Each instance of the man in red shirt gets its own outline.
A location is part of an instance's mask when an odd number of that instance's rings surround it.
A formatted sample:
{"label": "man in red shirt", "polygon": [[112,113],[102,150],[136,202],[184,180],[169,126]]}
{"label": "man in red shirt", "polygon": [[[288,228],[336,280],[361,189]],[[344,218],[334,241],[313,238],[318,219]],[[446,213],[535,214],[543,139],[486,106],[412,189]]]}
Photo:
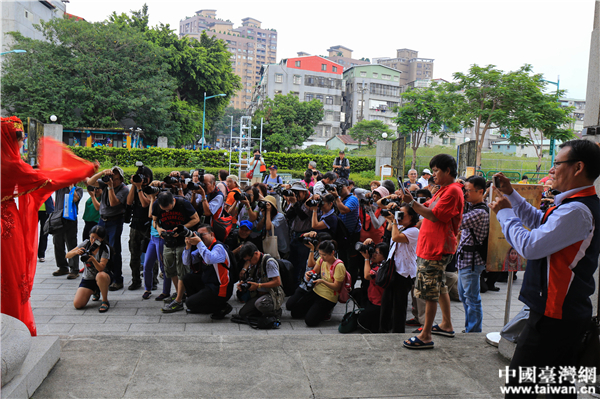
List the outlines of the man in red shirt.
{"label": "man in red shirt", "polygon": [[[457,162],[450,154],[438,154],[432,158],[429,165],[432,170],[435,183],[441,187],[431,199],[422,205],[415,201],[408,191],[402,199],[424,218],[421,226],[416,250],[417,256],[417,275],[415,283],[415,297],[426,300],[425,322],[421,332],[416,336],[404,342],[404,346],[411,349],[420,349],[433,348],[432,334],[454,337],[454,333],[450,313],[450,300],[445,282],[445,270],[457,248],[457,237],[462,218],[464,203],[464,198],[461,185],[455,182],[457,174]],[[438,300],[442,313],[442,322],[434,327],[433,322],[436,314]]]}

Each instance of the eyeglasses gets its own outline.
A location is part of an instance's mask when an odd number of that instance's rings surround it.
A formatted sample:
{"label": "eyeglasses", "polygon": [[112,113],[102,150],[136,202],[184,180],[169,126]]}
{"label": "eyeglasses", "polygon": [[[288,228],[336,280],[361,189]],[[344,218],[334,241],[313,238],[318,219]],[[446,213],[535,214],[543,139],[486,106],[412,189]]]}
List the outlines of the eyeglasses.
{"label": "eyeglasses", "polygon": [[554,166],[560,165],[564,163],[572,163],[579,162],[579,160],[566,160],[564,161],[556,161],[554,162]]}

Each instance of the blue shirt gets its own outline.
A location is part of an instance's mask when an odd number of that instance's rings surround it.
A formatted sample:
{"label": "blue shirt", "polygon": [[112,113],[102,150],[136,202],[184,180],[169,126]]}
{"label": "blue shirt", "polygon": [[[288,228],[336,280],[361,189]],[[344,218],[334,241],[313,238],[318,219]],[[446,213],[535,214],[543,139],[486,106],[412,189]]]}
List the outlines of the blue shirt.
{"label": "blue shirt", "polygon": [[342,200],[343,204],[350,209],[350,213],[343,214],[340,212],[339,216],[341,220],[344,224],[350,233],[360,232],[361,228],[362,228],[359,217],[359,201],[354,195],[350,195]]}

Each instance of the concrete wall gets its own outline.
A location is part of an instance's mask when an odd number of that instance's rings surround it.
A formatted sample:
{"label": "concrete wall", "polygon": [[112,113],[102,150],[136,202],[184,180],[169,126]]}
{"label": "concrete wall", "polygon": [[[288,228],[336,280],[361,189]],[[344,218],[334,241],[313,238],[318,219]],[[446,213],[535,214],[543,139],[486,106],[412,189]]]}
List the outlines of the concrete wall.
{"label": "concrete wall", "polygon": [[595,5],[595,12],[593,28],[591,39],[589,64],[588,77],[588,82],[586,98],[586,105],[584,121],[584,126],[591,126],[600,125],[600,0],[596,0]]}

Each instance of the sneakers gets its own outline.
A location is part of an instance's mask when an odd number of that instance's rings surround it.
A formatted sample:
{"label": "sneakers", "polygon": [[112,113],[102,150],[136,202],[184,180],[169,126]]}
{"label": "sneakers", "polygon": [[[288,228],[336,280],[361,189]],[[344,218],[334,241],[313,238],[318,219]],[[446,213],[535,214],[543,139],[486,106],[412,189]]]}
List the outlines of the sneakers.
{"label": "sneakers", "polygon": [[121,283],[113,282],[109,287],[109,291],[115,291],[123,288],[123,284]]}
{"label": "sneakers", "polygon": [[143,299],[146,300],[150,298],[152,294],[150,291],[145,291],[143,295],[142,296]]}
{"label": "sneakers", "polygon": [[53,272],[52,275],[55,276],[61,276],[69,274],[69,270],[68,269],[64,269],[60,268],[59,269]]}
{"label": "sneakers", "polygon": [[79,273],[77,272],[73,272],[68,274],[67,279],[71,280],[76,279],[79,277]]}
{"label": "sneakers", "polygon": [[141,282],[132,282],[130,286],[129,285],[128,290],[136,290],[141,288]]}
{"label": "sneakers", "polygon": [[177,297],[177,293],[176,292],[171,295],[171,296],[164,298],[164,303],[169,304],[174,301],[175,301],[176,297]]}
{"label": "sneakers", "polygon": [[183,302],[178,302],[174,299],[172,302],[162,308],[162,312],[165,313],[173,313],[179,311],[183,311],[184,307]]}
{"label": "sneakers", "polygon": [[211,315],[211,319],[215,320],[219,320],[224,319],[226,315],[230,313],[233,309],[231,305],[228,303],[226,303],[225,307],[222,309],[216,312]]}
{"label": "sneakers", "polygon": [[45,262],[45,258],[41,257],[43,258],[39,258],[38,261],[38,262],[43,263]]}

